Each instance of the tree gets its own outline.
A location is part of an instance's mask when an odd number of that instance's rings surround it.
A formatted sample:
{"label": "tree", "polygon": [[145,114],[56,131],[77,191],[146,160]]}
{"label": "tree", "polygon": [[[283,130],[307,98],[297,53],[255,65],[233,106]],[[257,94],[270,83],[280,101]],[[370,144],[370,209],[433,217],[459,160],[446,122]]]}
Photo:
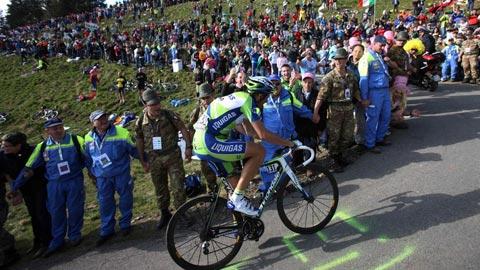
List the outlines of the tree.
{"label": "tree", "polygon": [[44,0],[11,0],[10,4],[8,4],[8,13],[6,17],[8,23],[11,27],[15,27],[36,22],[42,20],[44,16]]}
{"label": "tree", "polygon": [[67,15],[73,13],[79,13],[87,11],[92,11],[96,7],[101,6],[105,6],[105,0],[46,0],[46,8],[48,17],[59,17]]}

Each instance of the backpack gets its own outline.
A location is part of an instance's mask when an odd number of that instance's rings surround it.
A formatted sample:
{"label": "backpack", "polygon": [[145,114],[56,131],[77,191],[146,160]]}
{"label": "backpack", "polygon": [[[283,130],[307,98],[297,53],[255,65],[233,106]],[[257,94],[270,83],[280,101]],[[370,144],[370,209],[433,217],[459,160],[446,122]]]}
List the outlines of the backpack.
{"label": "backpack", "polygon": [[[78,158],[81,163],[83,163],[84,159],[83,155],[81,151],[81,147],[77,137],[75,134],[71,134],[71,137],[76,150],[78,154]],[[46,144],[47,140],[45,140],[41,143],[40,152],[40,156],[43,156],[43,154],[45,150],[47,145]]]}

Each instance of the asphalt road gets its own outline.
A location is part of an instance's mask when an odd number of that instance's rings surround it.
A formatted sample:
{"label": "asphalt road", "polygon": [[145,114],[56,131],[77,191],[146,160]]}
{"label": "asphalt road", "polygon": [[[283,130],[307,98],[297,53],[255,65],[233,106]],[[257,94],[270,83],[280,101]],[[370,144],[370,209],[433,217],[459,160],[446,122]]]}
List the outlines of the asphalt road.
{"label": "asphalt road", "polygon": [[[423,117],[408,120],[409,130],[395,130],[390,138],[394,144],[385,148],[381,155],[367,153],[362,156],[343,173],[336,175],[340,191],[340,201],[336,216],[320,234],[306,236],[293,234],[281,222],[274,207],[265,212],[262,218],[267,228],[259,242],[246,242],[228,269],[447,269],[480,269],[480,237],[478,227],[480,223],[480,140],[480,87],[456,83],[442,84],[437,92],[415,91],[409,101],[410,107],[423,110]],[[179,269],[169,257],[164,241],[164,235],[154,230],[154,222],[136,226],[133,234],[124,240],[119,236],[103,248],[94,248],[95,237],[89,235],[80,247],[69,249],[48,259],[21,262],[16,268],[25,269]]]}

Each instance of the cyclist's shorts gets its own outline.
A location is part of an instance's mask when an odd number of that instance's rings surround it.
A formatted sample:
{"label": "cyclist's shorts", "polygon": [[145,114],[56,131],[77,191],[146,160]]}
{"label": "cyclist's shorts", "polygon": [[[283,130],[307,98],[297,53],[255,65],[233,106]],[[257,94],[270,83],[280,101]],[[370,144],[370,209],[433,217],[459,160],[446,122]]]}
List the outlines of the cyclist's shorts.
{"label": "cyclist's shorts", "polygon": [[242,160],[245,158],[246,142],[238,140],[221,140],[212,135],[199,130],[196,130],[193,141],[193,146],[194,154],[202,160],[207,160],[210,166],[215,172],[218,177],[225,177],[234,175],[236,167],[234,162]]}

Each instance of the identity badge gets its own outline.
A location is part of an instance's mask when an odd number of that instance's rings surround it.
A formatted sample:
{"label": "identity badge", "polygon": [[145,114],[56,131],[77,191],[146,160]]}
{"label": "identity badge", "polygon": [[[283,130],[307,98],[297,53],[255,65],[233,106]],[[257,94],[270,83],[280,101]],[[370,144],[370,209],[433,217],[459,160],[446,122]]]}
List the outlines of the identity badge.
{"label": "identity badge", "polygon": [[351,100],[351,92],[349,88],[346,88],[344,91],[345,99],[347,100]]}
{"label": "identity badge", "polygon": [[102,154],[99,158],[100,163],[103,169],[104,168],[105,168],[111,165],[112,163],[110,159],[107,154],[103,153],[105,154]]}
{"label": "identity badge", "polygon": [[70,173],[70,169],[69,166],[68,161],[63,161],[65,162],[61,162],[57,164],[58,171],[60,176],[62,176]]}
{"label": "identity badge", "polygon": [[162,150],[162,138],[160,137],[153,137],[152,140],[153,150]]}

